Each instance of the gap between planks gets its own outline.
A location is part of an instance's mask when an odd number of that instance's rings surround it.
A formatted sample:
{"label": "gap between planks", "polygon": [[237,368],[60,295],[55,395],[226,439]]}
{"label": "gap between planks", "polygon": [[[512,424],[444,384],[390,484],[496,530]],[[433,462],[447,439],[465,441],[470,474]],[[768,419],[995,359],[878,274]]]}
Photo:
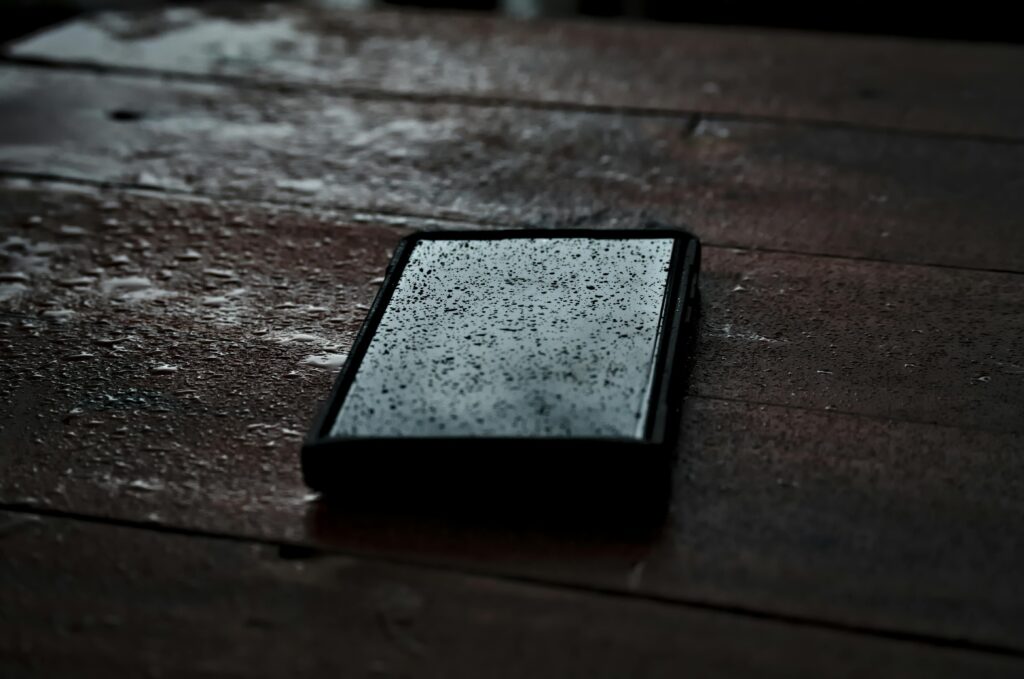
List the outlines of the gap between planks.
{"label": "gap between planks", "polygon": [[[309,215],[334,214],[347,217],[363,226],[371,221],[381,221],[390,226],[411,228],[407,220],[422,221],[427,231],[448,228],[469,230],[480,227],[500,229],[536,228],[536,225],[483,219],[474,219],[447,216],[441,217],[404,210],[381,208],[364,209],[354,205],[337,204],[329,206],[318,206],[311,202],[266,199],[256,200],[207,192],[196,192],[163,188],[140,184],[87,179],[56,174],[7,170],[0,169],[0,181],[15,182],[20,180],[40,183],[39,190],[68,191],[67,185],[95,188],[99,190],[111,190],[158,199],[194,200],[211,203],[235,204],[254,207],[285,208]],[[1009,275],[1024,275],[1024,271],[994,267],[975,267],[924,261],[909,261],[735,244],[704,239],[700,243],[705,248],[716,248],[733,251],[797,256],[818,259],[873,263],[901,267],[913,267]]]}
{"label": "gap between planks", "polygon": [[0,64],[40,69],[135,77],[198,84],[210,84],[286,94],[320,93],[358,101],[395,101],[422,104],[443,104],[482,108],[498,108],[580,113],[610,114],[636,118],[675,120],[691,118],[686,127],[691,133],[702,118],[725,122],[760,123],[827,130],[853,130],[924,139],[968,141],[1009,145],[1024,145],[1024,137],[996,134],[918,130],[879,124],[847,122],[800,116],[777,116],[718,111],[713,109],[673,110],[635,106],[588,104],[565,101],[544,101],[507,97],[448,93],[428,94],[349,86],[335,86],[319,83],[293,83],[288,81],[232,75],[196,74],[143,67],[115,66],[70,60],[56,61],[35,57],[22,57],[0,52]]}

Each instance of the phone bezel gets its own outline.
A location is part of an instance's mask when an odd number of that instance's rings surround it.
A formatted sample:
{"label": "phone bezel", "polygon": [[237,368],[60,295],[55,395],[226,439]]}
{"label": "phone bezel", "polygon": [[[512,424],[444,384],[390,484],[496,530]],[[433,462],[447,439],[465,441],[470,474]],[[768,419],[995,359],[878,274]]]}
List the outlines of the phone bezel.
{"label": "phone bezel", "polygon": [[[320,410],[302,447],[303,474],[308,485],[319,490],[330,489],[334,477],[368,464],[371,457],[381,460],[425,450],[442,451],[447,457],[468,460],[485,449],[493,470],[502,466],[493,464],[501,453],[511,453],[508,465],[527,457],[538,457],[548,466],[561,460],[572,466],[591,465],[605,457],[657,459],[674,440],[676,419],[670,416],[680,400],[680,365],[692,336],[697,304],[697,279],[700,256],[699,240],[683,230],[659,228],[638,230],[560,229],[479,230],[418,232],[403,238],[395,249],[382,283],[324,406]],[[331,437],[330,431],[416,244],[425,240],[495,240],[513,238],[672,239],[674,243],[667,275],[665,306],[643,438],[586,437]],[[437,457],[431,453],[430,469],[437,469]]]}

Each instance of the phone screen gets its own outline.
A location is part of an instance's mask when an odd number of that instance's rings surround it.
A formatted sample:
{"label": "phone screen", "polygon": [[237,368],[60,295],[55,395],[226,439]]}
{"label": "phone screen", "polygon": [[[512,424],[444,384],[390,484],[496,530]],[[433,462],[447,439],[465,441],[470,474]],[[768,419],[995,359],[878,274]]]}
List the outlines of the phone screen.
{"label": "phone screen", "polygon": [[605,437],[643,439],[665,313],[668,276],[675,240],[656,237],[605,238],[568,236],[486,239],[426,238],[415,243],[330,428],[331,437]]}

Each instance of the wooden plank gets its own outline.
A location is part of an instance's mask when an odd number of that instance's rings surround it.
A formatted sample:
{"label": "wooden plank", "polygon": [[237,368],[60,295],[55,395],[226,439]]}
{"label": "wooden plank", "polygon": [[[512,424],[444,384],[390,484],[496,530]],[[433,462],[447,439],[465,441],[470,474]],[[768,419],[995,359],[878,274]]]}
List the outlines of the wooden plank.
{"label": "wooden plank", "polygon": [[706,120],[690,130],[684,120],[468,106],[354,100],[316,94],[269,95],[265,92],[128,77],[109,77],[8,67],[0,71],[0,170],[144,185],[225,196],[383,210],[520,225],[634,226],[651,221],[688,225],[707,242],[716,244],[1024,272],[1024,231],[1017,227],[1024,208],[1024,145],[901,137],[869,132]]}
{"label": "wooden plank", "polygon": [[[332,379],[331,364],[347,349],[394,243],[408,226],[356,225],[342,214],[196,200],[173,201],[120,192],[38,191],[15,183],[2,193],[5,302],[0,302],[0,381],[8,386],[0,402],[0,502],[268,538],[566,583],[882,629],[899,629],[1022,650],[1024,594],[1019,576],[1024,544],[1009,527],[1024,519],[1020,417],[1020,288],[1015,275],[848,262],[777,254],[743,254],[710,247],[705,254],[703,335],[691,384],[692,397],[684,416],[674,510],[664,531],[650,543],[603,534],[572,536],[483,525],[465,517],[326,509],[302,487],[298,466],[299,438]],[[899,422],[898,417],[961,427]]]}
{"label": "wooden plank", "polygon": [[[704,303],[700,349],[691,383],[691,393],[712,397],[1007,432],[1024,432],[1019,416],[1024,328],[1024,294],[1018,275],[832,259],[706,247],[701,281]],[[203,330],[224,327],[241,341],[252,341],[251,327],[271,333],[315,333],[330,327],[331,337],[304,346],[346,348],[375,292],[377,279],[403,230],[370,225],[339,230],[313,212],[247,206],[160,200],[121,193],[110,213],[96,207],[101,195],[48,195],[10,188],[5,194],[9,224],[1,230],[15,240],[3,250],[10,269],[27,280],[10,284],[31,287],[8,302],[11,309],[34,315],[60,303],[81,311],[66,328],[79,332],[80,326],[116,312],[122,317]],[[115,281],[133,276],[145,278],[154,288],[132,291],[133,281],[120,286]],[[80,287],[68,287],[63,277],[79,278],[87,270],[95,274]],[[220,228],[233,212],[242,216],[244,228]],[[59,230],[68,223],[86,230],[86,235],[68,237]],[[309,312],[276,313],[280,304],[296,306]],[[158,305],[121,303],[121,299],[156,301]],[[189,251],[199,264],[175,258]],[[42,255],[25,258],[31,248],[43,248]],[[289,215],[286,228],[273,214]]]}
{"label": "wooden plank", "polygon": [[0,512],[5,557],[0,564],[0,660],[6,677],[130,674],[228,676],[320,676],[342,672],[345,676],[510,677],[567,677],[678,676],[681,668],[694,668],[713,676],[960,676],[1009,677],[1021,673],[1022,660],[745,618],[740,616],[377,563],[343,557],[292,558],[272,545],[237,543]]}
{"label": "wooden plank", "polygon": [[1024,385],[1020,357],[1024,355],[1024,290],[1019,275],[960,271],[796,256],[706,249],[702,280],[705,320],[702,326],[701,350],[692,375],[693,391],[701,395],[861,414],[892,419],[1015,432],[1024,430],[1020,415]]}
{"label": "wooden plank", "polygon": [[518,22],[473,15],[410,13],[342,13],[292,5],[284,7],[180,9],[101,15],[67,24],[17,44],[10,53],[21,58],[306,85],[316,85],[427,96],[461,96],[547,104],[711,113],[817,121],[958,134],[993,135],[1020,139],[1024,130],[1024,101],[1018,79],[1024,71],[1024,50],[1018,47],[776,31],[603,24],[582,22]]}

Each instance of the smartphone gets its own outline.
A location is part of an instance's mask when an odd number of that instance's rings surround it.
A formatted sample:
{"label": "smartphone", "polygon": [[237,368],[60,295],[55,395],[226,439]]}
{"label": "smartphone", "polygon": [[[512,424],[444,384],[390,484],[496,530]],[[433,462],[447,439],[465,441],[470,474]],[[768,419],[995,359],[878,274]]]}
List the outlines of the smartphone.
{"label": "smartphone", "polygon": [[573,504],[584,498],[664,498],[671,471],[686,358],[692,347],[698,307],[699,241],[680,230],[571,230],[434,231],[411,235],[398,244],[381,287],[328,400],[301,449],[305,483],[326,494],[378,493],[457,496],[472,502],[530,503],[541,498]]}

